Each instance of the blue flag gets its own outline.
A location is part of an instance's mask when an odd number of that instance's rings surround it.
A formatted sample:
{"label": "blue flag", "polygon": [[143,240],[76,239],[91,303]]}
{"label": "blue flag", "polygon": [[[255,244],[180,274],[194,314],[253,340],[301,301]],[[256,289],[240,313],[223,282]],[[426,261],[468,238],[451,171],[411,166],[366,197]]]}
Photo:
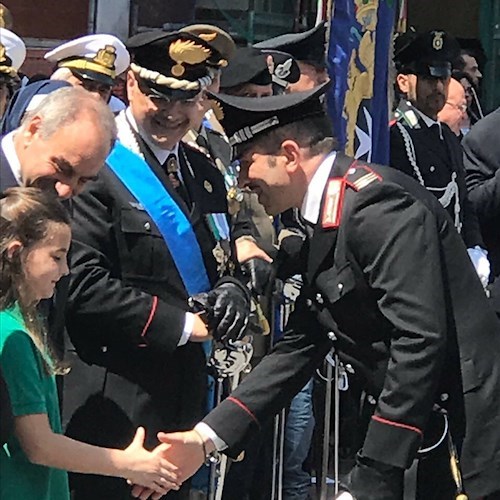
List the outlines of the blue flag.
{"label": "blue flag", "polygon": [[396,0],[335,0],[331,21],[330,36],[328,42],[328,68],[333,84],[328,97],[329,112],[339,144],[339,149],[356,158],[383,164],[387,164],[389,159],[389,123],[388,85],[392,85],[388,78]]}

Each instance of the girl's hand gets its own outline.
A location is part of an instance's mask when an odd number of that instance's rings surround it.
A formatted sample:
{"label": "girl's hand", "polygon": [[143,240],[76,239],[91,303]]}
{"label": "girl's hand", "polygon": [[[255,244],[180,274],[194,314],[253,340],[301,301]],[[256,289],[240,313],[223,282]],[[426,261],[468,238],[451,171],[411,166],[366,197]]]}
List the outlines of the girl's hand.
{"label": "girl's hand", "polygon": [[148,451],[144,448],[145,432],[144,427],[139,427],[131,444],[123,451],[125,459],[124,462],[123,476],[127,479],[129,483],[140,485],[148,488],[159,494],[163,495],[172,490],[179,490],[181,483],[178,478],[178,468],[163,457],[158,449],[152,452]]}

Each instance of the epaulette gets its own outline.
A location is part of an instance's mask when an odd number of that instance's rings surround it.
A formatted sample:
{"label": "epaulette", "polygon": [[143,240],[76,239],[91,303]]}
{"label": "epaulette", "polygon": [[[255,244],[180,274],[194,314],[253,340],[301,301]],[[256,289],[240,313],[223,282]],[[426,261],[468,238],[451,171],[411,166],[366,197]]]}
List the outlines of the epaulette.
{"label": "epaulette", "polygon": [[358,191],[366,187],[373,182],[382,180],[382,177],[369,167],[367,165],[354,162],[344,175],[344,179],[347,185],[352,188],[356,191]]}
{"label": "epaulette", "polygon": [[206,157],[212,160],[208,151],[199,145],[196,141],[196,132],[194,132],[191,128],[185,135],[182,139],[182,143],[184,144],[193,150],[194,150],[202,154]]}
{"label": "epaulette", "polygon": [[416,129],[421,128],[419,122],[417,114],[413,109],[409,109],[403,112],[398,108],[395,113],[395,120],[399,122],[404,122],[408,127]]}
{"label": "epaulette", "polygon": [[366,165],[355,162],[349,168],[343,177],[330,179],[327,185],[325,198],[324,202],[321,222],[324,229],[334,229],[339,227],[341,221],[346,187],[359,191],[363,189],[375,181],[380,182],[383,178]]}

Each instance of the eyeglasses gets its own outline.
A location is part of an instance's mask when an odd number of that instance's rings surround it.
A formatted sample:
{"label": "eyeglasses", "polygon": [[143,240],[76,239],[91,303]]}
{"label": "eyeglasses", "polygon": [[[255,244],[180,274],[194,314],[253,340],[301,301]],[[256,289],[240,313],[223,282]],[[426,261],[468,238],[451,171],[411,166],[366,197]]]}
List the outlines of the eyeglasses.
{"label": "eyeglasses", "polygon": [[157,105],[177,102],[182,105],[189,106],[196,104],[198,102],[199,94],[189,99],[172,99],[166,96],[159,94],[153,92],[155,91],[142,82],[138,82],[138,86],[141,93],[155,104]]}
{"label": "eyeglasses", "polygon": [[449,101],[446,101],[446,104],[457,109],[463,113],[466,113],[467,109],[467,104],[456,104]]}

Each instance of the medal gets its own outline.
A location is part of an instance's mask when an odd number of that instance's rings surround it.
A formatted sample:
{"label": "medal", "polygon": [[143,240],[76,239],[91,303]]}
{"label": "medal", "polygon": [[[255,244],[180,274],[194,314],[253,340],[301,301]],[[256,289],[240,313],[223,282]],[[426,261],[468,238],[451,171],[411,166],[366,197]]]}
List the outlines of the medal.
{"label": "medal", "polygon": [[227,263],[229,258],[228,254],[225,252],[222,246],[221,241],[218,241],[216,245],[212,251],[214,257],[217,263],[217,271],[220,277],[225,273],[227,267]]}

